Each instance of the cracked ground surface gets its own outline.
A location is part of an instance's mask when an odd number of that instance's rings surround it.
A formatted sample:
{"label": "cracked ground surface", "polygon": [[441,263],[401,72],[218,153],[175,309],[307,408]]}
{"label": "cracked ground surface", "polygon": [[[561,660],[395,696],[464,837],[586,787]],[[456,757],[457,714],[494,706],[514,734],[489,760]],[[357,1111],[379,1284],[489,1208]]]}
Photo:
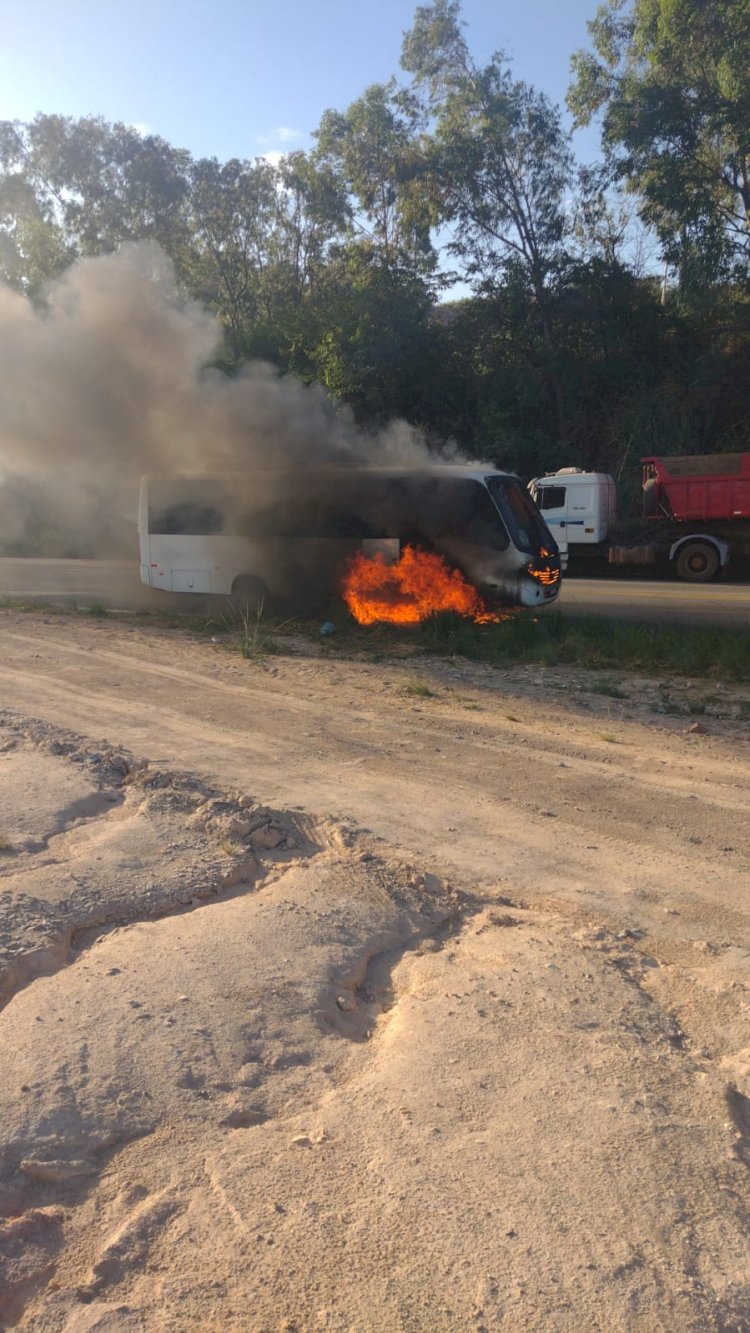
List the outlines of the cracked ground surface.
{"label": "cracked ground surface", "polygon": [[750,745],[731,690],[703,733],[647,709],[644,683],[616,702],[587,692],[587,675],[420,662],[431,696],[410,689],[415,665],[284,657],[253,665],[182,634],[119,625],[4,614],[0,666],[0,1326],[41,1331],[234,1329],[263,1333],[443,1330],[750,1330],[750,992],[748,901]]}

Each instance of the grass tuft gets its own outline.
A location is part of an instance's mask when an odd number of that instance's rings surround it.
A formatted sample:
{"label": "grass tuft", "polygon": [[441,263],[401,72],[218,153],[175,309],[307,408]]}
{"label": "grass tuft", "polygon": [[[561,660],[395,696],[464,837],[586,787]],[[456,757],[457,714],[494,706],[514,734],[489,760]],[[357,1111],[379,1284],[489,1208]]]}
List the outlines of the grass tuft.
{"label": "grass tuft", "polygon": [[601,679],[593,682],[587,687],[589,692],[595,694],[620,700],[624,700],[628,698],[627,693],[620,688],[620,686],[609,680],[605,679]]}
{"label": "grass tuft", "polygon": [[437,698],[437,693],[425,682],[417,680],[413,680],[406,685],[404,689],[404,694],[411,697],[428,698]]}

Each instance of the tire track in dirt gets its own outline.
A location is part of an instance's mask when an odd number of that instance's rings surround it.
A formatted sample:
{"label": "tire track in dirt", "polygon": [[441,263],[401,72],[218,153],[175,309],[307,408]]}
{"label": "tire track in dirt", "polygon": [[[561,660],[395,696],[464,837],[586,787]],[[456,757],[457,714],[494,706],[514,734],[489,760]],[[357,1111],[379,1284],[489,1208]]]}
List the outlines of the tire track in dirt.
{"label": "tire track in dirt", "polygon": [[[42,674],[37,656],[21,658],[18,672],[2,675],[7,696],[16,691],[27,708],[56,716],[66,712],[80,730],[117,725],[135,750],[162,746],[167,763],[184,755],[191,767],[209,776],[231,765],[232,780],[253,785],[260,772],[269,798],[351,818],[424,860],[487,877],[506,874],[519,893],[534,894],[542,878],[548,894],[573,897],[601,911],[615,904],[637,916],[646,910],[652,927],[661,902],[685,904],[703,923],[702,899],[714,907],[739,901],[748,825],[736,817],[746,811],[747,764],[737,755],[719,763],[720,742],[700,743],[627,723],[621,730],[629,744],[616,747],[596,741],[596,719],[555,711],[535,697],[522,703],[520,722],[508,725],[503,696],[486,688],[486,670],[470,686],[483,699],[482,736],[466,735],[476,718],[459,720],[460,733],[452,734],[440,700],[415,714],[404,698],[377,688],[381,678],[398,692],[406,678],[403,667],[374,669],[344,662],[287,661],[277,676],[264,676],[262,690],[244,673],[237,683],[219,681],[221,703],[211,704],[213,679],[204,672],[214,650],[181,637],[178,651],[196,663],[176,696],[164,663],[154,676],[138,654],[175,653],[174,636],[143,635],[135,648],[129,634],[106,624],[107,641],[122,633],[127,651],[109,655],[104,672],[99,661],[100,628],[73,623],[69,630],[85,637],[87,647],[74,650],[75,678],[66,684],[59,664],[53,677]],[[304,701],[316,731],[301,730],[293,711],[301,687],[318,696]],[[119,690],[108,689],[110,666],[131,663]],[[21,648],[44,647],[44,635],[23,634]],[[46,628],[53,653],[59,642],[58,625]],[[730,808],[725,797],[730,777],[738,783]],[[653,788],[650,800],[644,788],[644,771]],[[532,854],[535,874],[526,874]]]}
{"label": "tire track in dirt", "polygon": [[[119,670],[127,667],[134,673],[186,685],[201,696],[214,692],[251,708],[272,706],[282,713],[301,714],[317,719],[327,714],[331,701],[312,702],[297,691],[290,693],[289,687],[297,683],[285,677],[281,682],[266,680],[261,688],[244,674],[241,684],[224,681],[199,669],[191,671],[142,659],[126,640],[123,652],[114,653],[97,645],[93,648],[56,642],[55,649],[87,662],[94,650],[97,662],[110,663]],[[678,797],[699,794],[704,801],[707,795],[698,782],[673,771],[674,755],[657,759],[667,767],[667,773],[654,773],[652,764],[634,762],[632,775],[608,753],[605,742],[603,759],[571,755],[570,761],[589,781],[597,774],[603,778],[654,786],[662,797],[668,792]],[[492,749],[500,738],[510,763],[523,761],[527,753],[527,744],[517,739],[517,725],[495,717],[490,720],[471,718],[472,747]],[[742,794],[738,793],[738,775],[729,783],[722,765],[717,765],[708,799],[717,808],[744,814],[750,813],[750,778],[745,776]],[[538,720],[545,726],[542,734],[529,722],[537,756],[557,762],[561,749],[569,751],[571,743],[570,732],[557,728],[546,712]],[[360,706],[360,721],[381,725],[389,723],[385,707],[393,701],[381,698],[380,710]],[[588,748],[602,748],[592,730],[594,719],[579,719],[577,729],[580,742]],[[431,731],[439,738],[455,740],[436,710],[429,719]],[[33,636],[10,632],[5,639],[37,648],[39,640]],[[483,726],[495,729],[486,739],[473,733]],[[356,671],[356,667],[349,663],[340,663],[339,671]],[[398,718],[399,726],[408,725],[411,719]],[[346,713],[340,720],[345,729],[348,721]],[[467,730],[466,719],[459,716],[458,721]],[[190,645],[200,653],[205,645]],[[653,734],[648,738],[653,748]],[[403,703],[402,714],[409,705]]]}

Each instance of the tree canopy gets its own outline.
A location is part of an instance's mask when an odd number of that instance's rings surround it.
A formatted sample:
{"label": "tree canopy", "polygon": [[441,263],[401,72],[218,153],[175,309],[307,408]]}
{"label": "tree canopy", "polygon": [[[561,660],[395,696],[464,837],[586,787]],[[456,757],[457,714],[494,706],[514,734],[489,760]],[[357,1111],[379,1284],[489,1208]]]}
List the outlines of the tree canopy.
{"label": "tree canopy", "polygon": [[437,440],[453,439],[464,449],[529,474],[570,463],[619,470],[642,453],[750,449],[746,388],[750,359],[750,75],[750,0],[608,0],[591,20],[591,49],[575,53],[568,103],[578,125],[601,120],[603,155],[597,162],[576,163],[563,115],[543,91],[517,78],[502,50],[481,62],[473,55],[457,0],[420,5],[403,40],[400,72],[363,92],[349,107],[324,111],[309,151],[289,153],[276,164],[262,158],[202,159],[124,124],[40,114],[31,123],[0,122],[0,278],[33,301],[45,302],[45,285],[73,262],[142,238],[158,242],[170,256],[185,294],[215,312],[226,335],[219,364],[230,375],[247,358],[260,357],[327,389],[367,424],[401,415]]}
{"label": "tree canopy", "polygon": [[607,0],[589,25],[594,51],[579,51],[573,58],[574,79],[568,100],[578,124],[586,124],[597,114],[602,118],[603,141],[617,176],[639,194],[644,218],[657,229],[666,256],[698,284],[712,278],[748,274],[750,255],[750,0],[636,0],[627,8],[623,0]]}

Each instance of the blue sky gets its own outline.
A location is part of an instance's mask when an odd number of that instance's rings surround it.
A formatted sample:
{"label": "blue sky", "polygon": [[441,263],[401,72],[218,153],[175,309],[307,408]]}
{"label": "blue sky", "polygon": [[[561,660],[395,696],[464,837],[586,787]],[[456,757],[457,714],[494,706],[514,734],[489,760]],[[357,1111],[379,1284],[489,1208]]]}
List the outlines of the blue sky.
{"label": "blue sky", "polygon": [[[305,147],[327,106],[343,109],[369,85],[397,73],[403,31],[411,25],[417,1],[295,0],[137,0],[0,0],[0,119],[30,120],[39,111],[78,116],[93,114],[138,125],[199,156],[247,157]],[[512,57],[515,72],[561,101],[568,83],[570,53],[587,42],[586,20],[592,18],[599,0],[524,0],[492,4],[485,0],[464,0],[463,11],[469,45],[479,61],[500,47]],[[598,136],[591,130],[577,139],[577,154],[585,158],[595,155]]]}

